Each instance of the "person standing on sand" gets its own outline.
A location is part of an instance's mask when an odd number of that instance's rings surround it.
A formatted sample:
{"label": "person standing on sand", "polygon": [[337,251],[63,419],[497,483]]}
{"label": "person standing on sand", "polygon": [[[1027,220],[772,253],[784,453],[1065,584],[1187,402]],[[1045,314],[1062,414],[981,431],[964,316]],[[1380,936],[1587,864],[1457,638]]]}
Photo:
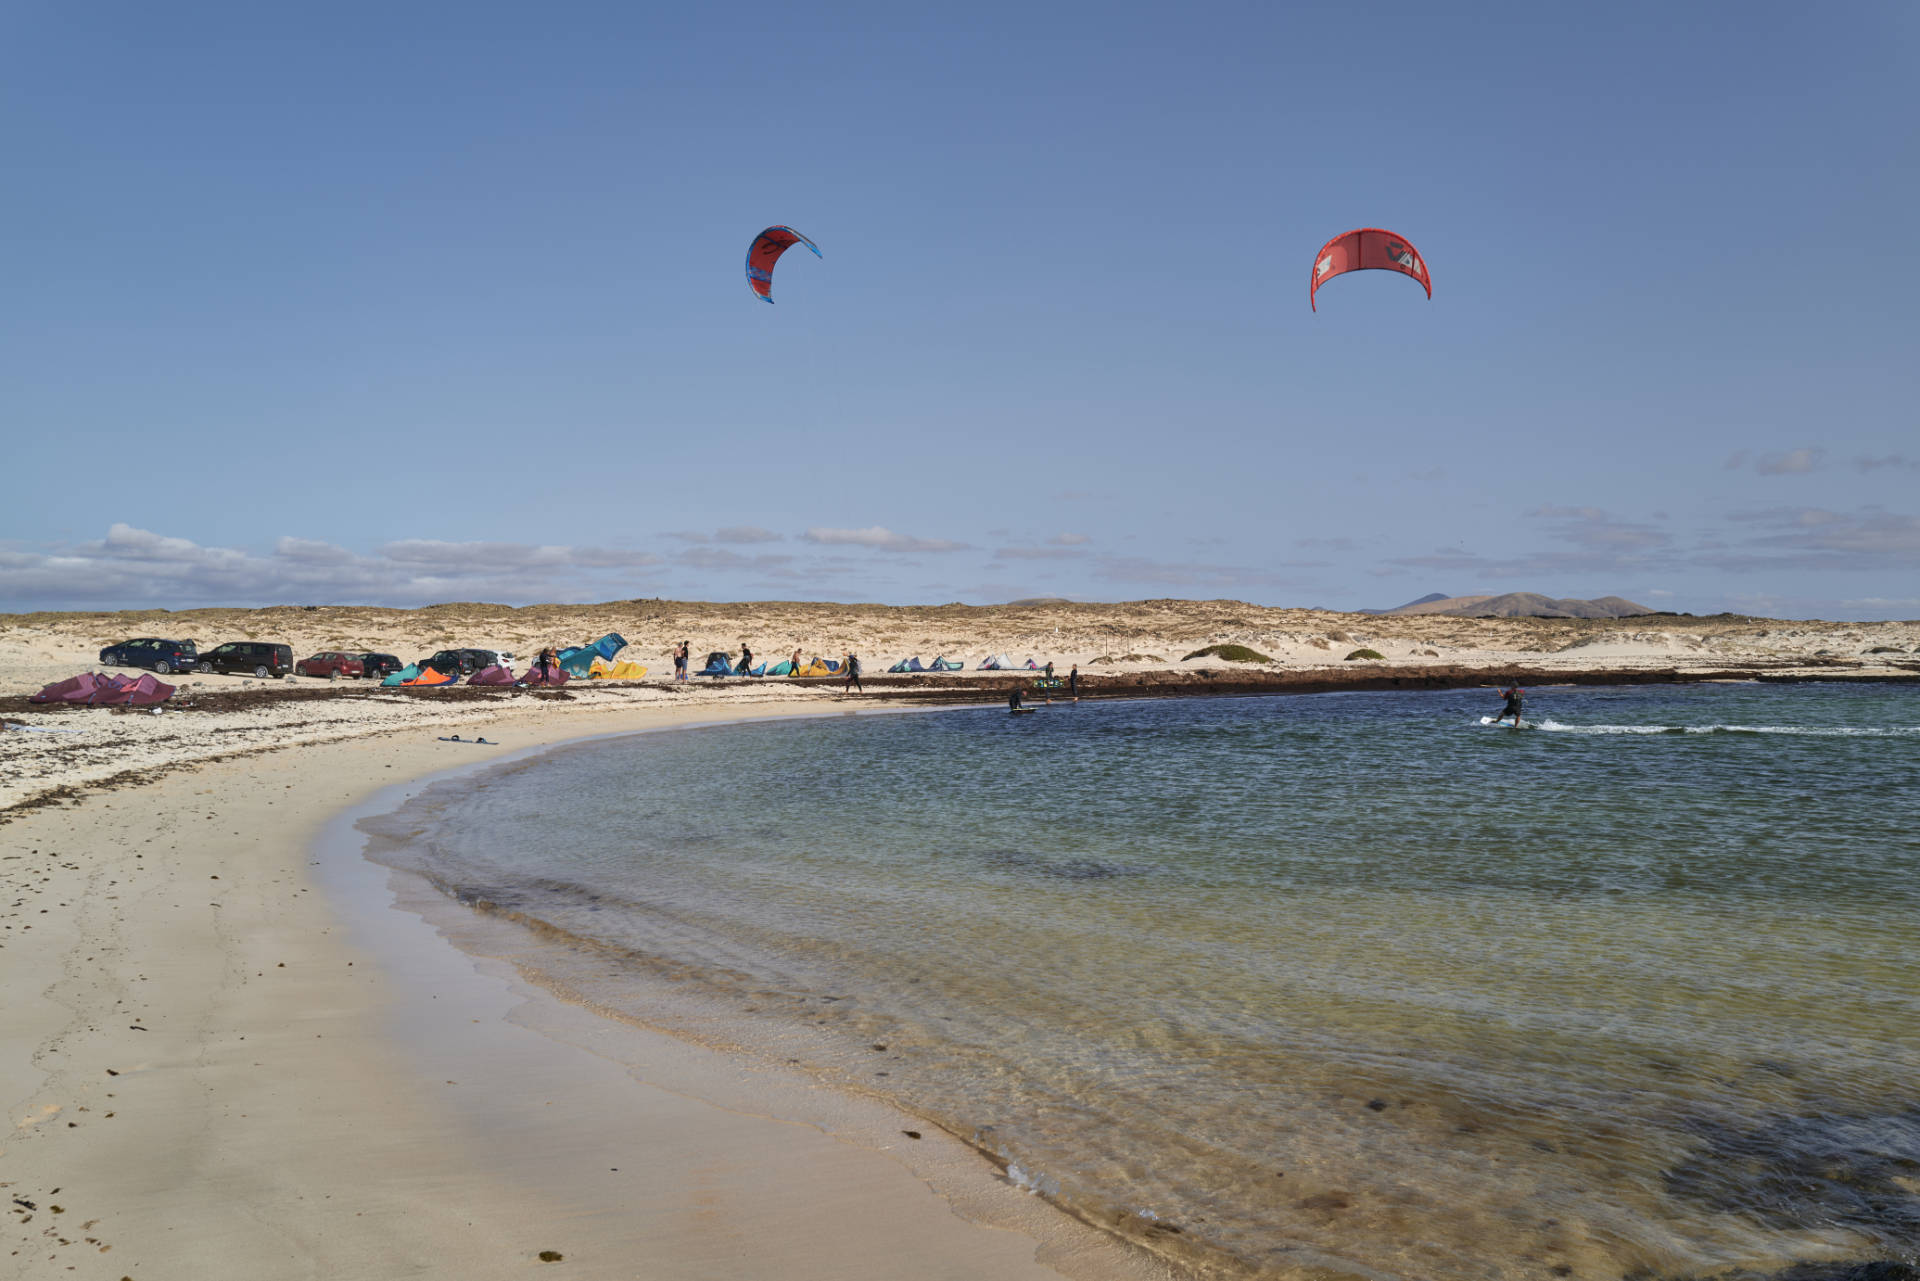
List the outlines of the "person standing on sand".
{"label": "person standing on sand", "polygon": [[736,670],[736,674],[749,674],[752,666],[752,651],[744,639],[741,643],[742,649],[742,656]]}
{"label": "person standing on sand", "polygon": [[799,677],[802,668],[801,650],[797,648],[793,651],[790,665],[789,677]]}
{"label": "person standing on sand", "polygon": [[687,642],[683,640],[674,649],[672,653],[676,682],[684,682],[688,680],[687,670],[689,658],[689,647]]}
{"label": "person standing on sand", "polygon": [[1508,716],[1512,716],[1514,728],[1519,729],[1521,722],[1523,691],[1516,683],[1501,692],[1506,701],[1500,713],[1494,717],[1492,723],[1497,725]]}
{"label": "person standing on sand", "polygon": [[864,692],[860,679],[860,668],[857,654],[850,651],[845,654],[844,662],[846,675],[843,693],[856,689]]}
{"label": "person standing on sand", "polygon": [[537,656],[530,677],[536,677],[536,683],[552,684],[558,669],[558,651],[553,647],[549,646],[542,649]]}

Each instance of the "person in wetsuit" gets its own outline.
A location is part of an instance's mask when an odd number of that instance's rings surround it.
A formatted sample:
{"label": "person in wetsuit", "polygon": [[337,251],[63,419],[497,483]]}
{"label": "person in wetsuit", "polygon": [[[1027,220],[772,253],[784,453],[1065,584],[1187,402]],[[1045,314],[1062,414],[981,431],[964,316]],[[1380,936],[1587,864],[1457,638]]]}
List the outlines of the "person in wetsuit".
{"label": "person in wetsuit", "polygon": [[1078,678],[1077,663],[1071,667],[1067,682],[1069,694],[1073,702],[1078,700],[1077,682]]}
{"label": "person in wetsuit", "polygon": [[848,652],[844,660],[845,682],[843,686],[843,693],[853,690],[864,692],[860,677],[860,664],[856,653]]}
{"label": "person in wetsuit", "polygon": [[1497,725],[1508,716],[1512,717],[1515,728],[1518,728],[1521,722],[1523,691],[1516,683],[1501,692],[1506,701],[1500,713],[1493,718],[1493,723]]}
{"label": "person in wetsuit", "polygon": [[1017,711],[1021,709],[1023,696],[1021,687],[1016,685],[1011,692],[1009,699],[1009,705],[1010,711]]}

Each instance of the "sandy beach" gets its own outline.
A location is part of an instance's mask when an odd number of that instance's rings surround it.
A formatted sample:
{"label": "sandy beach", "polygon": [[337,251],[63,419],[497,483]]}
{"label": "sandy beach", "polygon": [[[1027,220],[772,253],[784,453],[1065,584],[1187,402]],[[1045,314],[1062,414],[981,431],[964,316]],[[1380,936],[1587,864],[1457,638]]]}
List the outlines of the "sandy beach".
{"label": "sandy beach", "polygon": [[[1185,654],[1209,644],[1245,644],[1272,659],[1263,677],[1318,688],[1364,680],[1482,683],[1524,668],[1532,679],[1913,679],[1920,625],[1708,620],[1381,619],[1204,602],[936,611],[830,606],[672,606],[640,601],[620,608],[206,611],[193,615],[16,616],[0,622],[0,691],[9,728],[0,743],[0,1090],[9,1118],[0,1158],[10,1235],[4,1275],[23,1277],[516,1276],[547,1265],[603,1277],[1152,1277],[1167,1267],[1025,1194],[974,1149],[882,1104],[597,1015],[528,985],[514,968],[510,935],[450,942],[420,917],[432,891],[362,860],[354,816],[391,808],[425,777],[584,736],[913,704],[911,682],[882,683],[866,704],[829,683],[728,682],[673,688],[658,653],[684,635],[698,654],[748,636],[759,653],[861,651],[871,674],[901,656],[1012,654],[1081,665],[1096,693],[1182,692],[1253,668]],[[512,645],[519,651],[620,629],[654,670],[644,683],[533,695],[400,695],[320,681],[186,677],[177,707],[158,714],[39,707],[24,700],[39,685],[90,668],[95,646],[130,635],[267,636],[306,651],[352,645],[413,656],[443,643]],[[952,696],[995,698],[1003,678],[969,672]],[[1359,644],[1384,654],[1380,663],[1344,659]]]}
{"label": "sandy beach", "polygon": [[359,859],[357,835],[338,816],[416,778],[560,739],[778,712],[757,708],[571,709],[468,724],[505,744],[498,749],[437,742],[418,728],[178,768],[164,781],[16,814],[0,832],[5,1030],[0,1061],[9,1132],[0,1143],[0,1185],[8,1199],[8,1276],[520,1276],[550,1252],[573,1275],[687,1277],[1007,1277],[1159,1275],[1153,1265],[1010,1186],[974,1151],[875,1102],[827,1093],[629,1025],[616,1025],[518,983],[510,963],[476,964],[394,903],[387,872]]}

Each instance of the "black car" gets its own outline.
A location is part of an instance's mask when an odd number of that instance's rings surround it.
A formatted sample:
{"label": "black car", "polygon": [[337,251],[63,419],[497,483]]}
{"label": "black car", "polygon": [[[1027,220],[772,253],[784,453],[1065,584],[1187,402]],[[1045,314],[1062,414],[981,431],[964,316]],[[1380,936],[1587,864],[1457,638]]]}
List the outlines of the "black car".
{"label": "black car", "polygon": [[367,678],[381,678],[405,666],[395,655],[369,652],[358,655],[363,665],[363,675]]}
{"label": "black car", "polygon": [[418,666],[424,669],[430,667],[444,674],[470,674],[491,666],[502,663],[504,656],[496,651],[473,648],[440,651],[428,658],[420,660]]}
{"label": "black car", "polygon": [[177,671],[192,671],[198,661],[195,642],[152,638],[135,638],[101,649],[98,660],[102,665],[147,668],[162,676]]}
{"label": "black car", "polygon": [[196,670],[203,672],[239,673],[262,677],[286,677],[293,669],[292,649],[289,645],[249,641],[224,643],[200,656]]}

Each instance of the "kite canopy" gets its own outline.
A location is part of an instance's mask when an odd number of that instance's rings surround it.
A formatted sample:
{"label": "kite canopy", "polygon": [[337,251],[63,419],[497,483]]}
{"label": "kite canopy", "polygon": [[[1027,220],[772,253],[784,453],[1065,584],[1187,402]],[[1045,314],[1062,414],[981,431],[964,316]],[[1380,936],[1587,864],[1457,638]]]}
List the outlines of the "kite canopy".
{"label": "kite canopy", "polygon": [[1379,269],[1396,271],[1411,277],[1421,284],[1431,299],[1431,282],[1426,262],[1407,239],[1393,232],[1378,228],[1361,228],[1344,233],[1327,242],[1316,257],[1310,284],[1310,307],[1317,312],[1316,294],[1319,287],[1334,276],[1356,270]]}
{"label": "kite canopy", "polygon": [[746,261],[746,276],[750,291],[771,305],[772,272],[777,261],[795,243],[804,245],[818,257],[822,256],[816,245],[800,233],[787,226],[778,225],[767,228],[758,234],[750,245]]}

